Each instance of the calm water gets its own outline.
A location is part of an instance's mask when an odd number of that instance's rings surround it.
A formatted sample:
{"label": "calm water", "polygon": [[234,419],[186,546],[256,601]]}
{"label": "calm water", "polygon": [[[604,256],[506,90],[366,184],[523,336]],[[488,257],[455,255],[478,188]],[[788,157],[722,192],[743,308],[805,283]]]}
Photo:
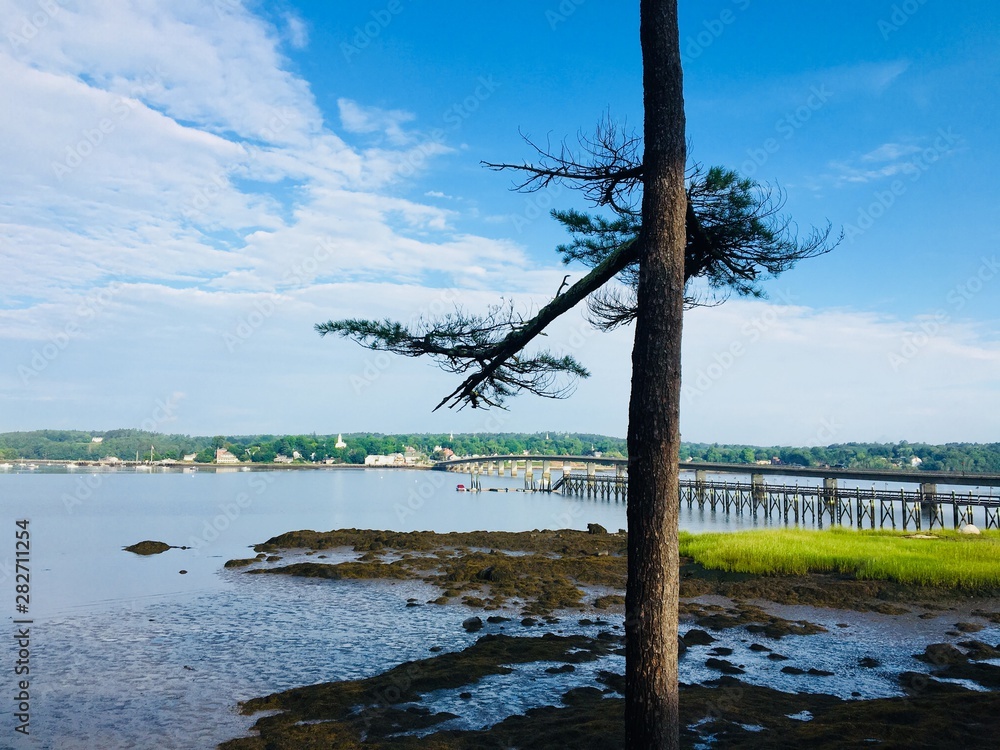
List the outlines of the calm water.
{"label": "calm water", "polygon": [[[468,613],[456,607],[406,607],[407,598],[429,599],[438,595],[420,583],[351,584],[245,576],[222,568],[228,558],[253,556],[248,547],[288,530],[348,527],[448,531],[580,527],[595,522],[614,530],[625,525],[623,505],[517,492],[455,493],[459,475],[420,471],[335,470],[231,473],[39,472],[0,474],[0,550],[0,563],[13,563],[15,520],[27,517],[31,536],[31,737],[15,735],[10,711],[0,713],[0,747],[53,748],[201,748],[243,733],[250,722],[233,711],[236,700],[302,684],[373,674],[406,659],[425,657],[431,644],[460,649],[475,639],[459,626]],[[122,547],[148,538],[193,548],[147,557],[122,552]],[[9,633],[14,631],[14,580],[1,572]],[[524,480],[491,477],[487,486],[518,488]],[[8,664],[16,658],[7,638]],[[16,687],[8,676],[4,694]]]}
{"label": "calm water", "polygon": [[[593,501],[581,501],[538,493],[455,493],[459,475],[424,471],[329,470],[323,471],[152,473],[116,472],[0,475],[0,510],[13,538],[14,517],[30,518],[34,564],[32,613],[38,616],[111,606],[116,602],[219,590],[228,584],[218,575],[222,561],[248,555],[248,547],[285,531],[301,529],[325,530],[346,527],[404,530],[467,531],[480,529],[581,528],[594,521],[614,530],[624,525],[624,506]],[[148,538],[195,549],[142,558],[120,552],[121,548]],[[489,486],[521,487],[524,480],[492,477]],[[13,542],[0,550],[0,561],[13,556]]]}
{"label": "calm water", "polygon": [[[421,583],[294,580],[285,577],[249,576],[222,568],[225,559],[253,556],[247,548],[283,531],[347,527],[447,531],[579,528],[597,522],[612,531],[625,526],[624,504],[538,493],[456,493],[462,475],[422,471],[333,470],[213,473],[0,473],[0,577],[8,631],[14,632],[14,521],[27,517],[31,536],[31,737],[16,735],[10,709],[0,712],[0,748],[206,748],[244,732],[251,722],[233,711],[237,700],[303,684],[374,674],[404,660],[425,657],[431,645],[457,650],[476,640],[459,626],[469,612],[460,607],[405,607],[410,596],[424,602],[438,593]],[[525,680],[500,702],[483,686],[484,701],[464,702],[464,726],[481,726],[496,720],[499,703],[510,713],[553,701],[573,681],[586,680],[586,668],[564,678],[544,674],[536,665],[526,668]],[[753,518],[730,519],[684,508],[681,525],[691,531],[752,526]],[[836,631],[836,643],[870,644],[905,637],[859,621],[851,632]],[[144,558],[121,551],[124,546],[146,539],[193,547]],[[889,674],[867,675],[866,694],[892,693]],[[489,477],[483,487],[522,487],[523,479]],[[12,669],[4,665],[3,695],[14,694]],[[758,657],[734,640],[731,645],[749,661]],[[685,679],[707,679],[693,662]],[[8,666],[16,659],[11,638],[5,638]],[[613,658],[592,668],[622,668]],[[442,709],[458,697],[441,695]],[[783,676],[761,674],[773,684]]]}

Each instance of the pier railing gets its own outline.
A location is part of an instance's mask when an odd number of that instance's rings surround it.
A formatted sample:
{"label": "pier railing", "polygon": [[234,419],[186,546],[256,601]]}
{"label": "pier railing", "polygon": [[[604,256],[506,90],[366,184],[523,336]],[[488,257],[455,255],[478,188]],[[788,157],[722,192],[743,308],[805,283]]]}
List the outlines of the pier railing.
{"label": "pier railing", "polygon": [[[758,481],[744,482],[681,480],[679,484],[679,500],[688,506],[719,513],[746,515],[797,524],[809,522],[821,526],[825,523],[863,528],[886,528],[910,530],[945,528],[948,521],[954,529],[977,522],[984,529],[1000,529],[1000,496],[975,492],[941,492],[927,490],[893,490],[872,488],[771,484]],[[625,502],[627,495],[627,474],[609,475],[566,473],[551,486],[551,490],[577,496]]]}

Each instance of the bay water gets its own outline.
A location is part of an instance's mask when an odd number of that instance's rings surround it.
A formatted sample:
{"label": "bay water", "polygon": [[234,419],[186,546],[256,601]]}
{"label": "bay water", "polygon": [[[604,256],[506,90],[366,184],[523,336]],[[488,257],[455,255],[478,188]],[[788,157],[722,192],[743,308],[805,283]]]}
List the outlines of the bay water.
{"label": "bay water", "polygon": [[[425,602],[440,593],[421,582],[335,581],[251,575],[223,567],[226,560],[254,556],[251,546],[288,530],[352,528],[448,531],[584,528],[595,522],[612,531],[625,527],[625,503],[522,491],[522,478],[488,477],[482,485],[504,492],[455,492],[464,475],[430,471],[354,469],[208,472],[48,469],[0,473],[0,588],[8,634],[0,690],[0,747],[75,750],[79,748],[210,748],[220,741],[245,734],[253,720],[237,713],[236,701],[300,685],[373,675],[405,660],[427,657],[432,645],[456,651],[478,638],[460,627],[469,611],[459,606],[406,606],[409,599]],[[537,678],[527,674],[504,702],[506,714],[555,701],[567,686],[561,677]],[[18,679],[13,669],[21,649],[14,636],[26,626],[30,631],[28,735],[17,732]],[[692,531],[731,530],[770,522],[681,507],[681,527]],[[20,561],[30,569],[30,604],[26,613],[15,609],[15,534],[21,520],[30,532],[30,555]],[[495,700],[465,702],[466,727],[498,720]],[[144,558],[124,551],[124,547],[146,539],[187,547]],[[860,639],[897,637],[875,621]],[[884,694],[887,685],[873,683],[867,693]],[[445,706],[456,697],[439,696]]]}

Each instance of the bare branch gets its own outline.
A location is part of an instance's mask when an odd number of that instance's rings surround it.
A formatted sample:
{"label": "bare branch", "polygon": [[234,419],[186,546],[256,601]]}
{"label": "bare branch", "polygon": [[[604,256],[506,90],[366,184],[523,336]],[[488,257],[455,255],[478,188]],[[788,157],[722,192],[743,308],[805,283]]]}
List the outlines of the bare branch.
{"label": "bare branch", "polygon": [[642,139],[636,132],[626,130],[607,115],[597,126],[594,136],[578,135],[579,148],[584,157],[580,158],[563,142],[557,151],[548,146],[542,147],[526,136],[522,136],[539,157],[536,164],[524,162],[520,164],[483,162],[484,166],[497,171],[513,170],[524,174],[523,180],[514,184],[515,191],[534,192],[556,184],[567,184],[580,191],[596,206],[607,206],[620,215],[638,216],[643,168],[641,155]]}
{"label": "bare branch", "polygon": [[570,279],[570,274],[566,274],[563,278],[562,283],[557,291],[555,296],[557,297],[561,294],[563,289],[567,286],[569,277]]}

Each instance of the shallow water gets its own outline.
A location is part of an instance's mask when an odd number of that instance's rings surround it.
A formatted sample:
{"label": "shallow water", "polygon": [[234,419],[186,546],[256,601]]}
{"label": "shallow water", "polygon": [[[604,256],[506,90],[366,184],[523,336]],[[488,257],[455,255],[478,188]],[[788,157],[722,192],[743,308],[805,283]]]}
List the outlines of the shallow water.
{"label": "shallow water", "polygon": [[407,598],[430,593],[424,584],[320,581],[264,576],[248,576],[226,572],[223,590],[191,597],[182,602],[160,602],[72,617],[51,617],[38,627],[36,698],[33,704],[33,731],[44,748],[211,747],[221,741],[244,733],[251,721],[234,713],[235,701],[299,685],[372,675],[402,661],[427,656],[431,644],[460,649],[475,640],[459,624],[467,614],[457,607],[406,607]]}
{"label": "shallow water", "polygon": [[[827,609],[800,605],[792,606],[753,601],[770,613],[792,621],[804,620],[825,627],[828,632],[805,636],[787,636],[777,640],[751,634],[740,628],[724,631],[709,631],[718,642],[689,649],[682,660],[681,681],[704,683],[721,674],[703,665],[711,650],[720,646],[734,649],[732,655],[721,657],[747,670],[739,678],[746,682],[792,693],[799,692],[825,693],[845,699],[902,696],[897,677],[904,671],[929,672],[929,666],[913,657],[931,643],[954,643],[975,639],[994,645],[1000,644],[1000,626],[992,625],[976,633],[950,637],[947,633],[959,621],[980,621],[969,614],[971,609],[941,612],[929,620],[917,617],[925,610],[914,608],[910,614],[895,615]],[[791,666],[807,671],[811,668],[832,672],[832,676],[793,675],[781,672],[781,668]],[[764,645],[773,652],[788,657],[787,661],[769,661],[767,652],[751,651],[750,644]],[[861,667],[858,661],[865,657],[875,658],[880,664],[872,668]],[[727,604],[723,598],[703,597],[696,601]],[[954,682],[977,690],[977,685],[963,681]],[[682,623],[681,632],[689,628]],[[1000,660],[985,662],[1000,664]]]}
{"label": "shallow water", "polygon": [[[410,530],[460,531],[566,527],[581,528],[596,522],[614,530],[624,525],[624,505],[517,492],[472,494],[455,492],[456,475],[437,472],[346,470],[212,473],[40,473],[0,475],[0,532],[10,541],[0,550],[3,584],[10,596],[4,612],[13,634],[14,520],[29,519],[31,585],[30,738],[16,737],[18,747],[68,749],[83,748],[208,747],[244,732],[250,720],[235,714],[235,701],[298,685],[375,674],[403,660],[427,656],[430,644],[458,650],[475,640],[459,626],[469,612],[457,607],[406,607],[407,598],[435,598],[438,592],[418,583],[335,582],[248,575],[222,568],[225,560],[253,555],[249,547],[287,530],[353,527]],[[121,550],[124,546],[147,538],[190,547],[143,558]],[[13,718],[6,712],[0,720],[0,748],[13,736]],[[491,486],[520,487],[523,480],[490,478]],[[5,638],[4,660],[14,663],[13,638]],[[12,675],[4,689],[15,688]]]}

